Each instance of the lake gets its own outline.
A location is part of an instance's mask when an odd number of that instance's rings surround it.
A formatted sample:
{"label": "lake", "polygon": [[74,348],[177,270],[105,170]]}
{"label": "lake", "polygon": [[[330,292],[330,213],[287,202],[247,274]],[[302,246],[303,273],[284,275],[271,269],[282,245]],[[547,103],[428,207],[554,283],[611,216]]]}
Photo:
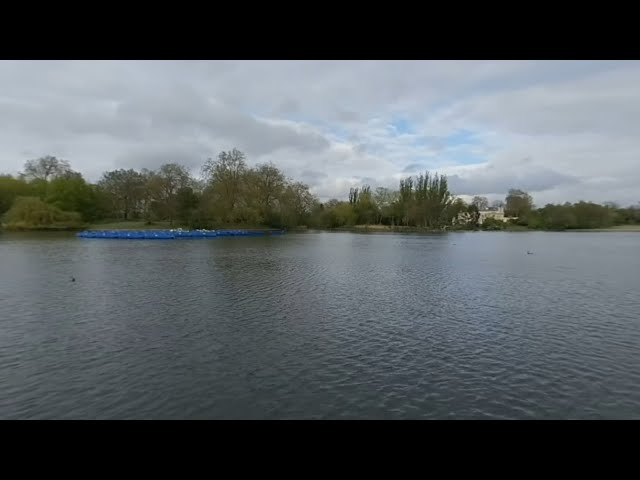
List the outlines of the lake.
{"label": "lake", "polygon": [[640,233],[468,233],[442,235],[305,233],[273,237],[176,240],[93,240],[64,235],[0,234],[0,419],[640,419]]}

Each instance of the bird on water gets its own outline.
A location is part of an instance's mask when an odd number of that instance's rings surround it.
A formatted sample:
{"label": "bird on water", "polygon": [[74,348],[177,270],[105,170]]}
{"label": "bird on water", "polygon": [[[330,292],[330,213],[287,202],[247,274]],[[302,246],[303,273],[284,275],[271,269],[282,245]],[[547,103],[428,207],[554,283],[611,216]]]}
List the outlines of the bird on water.
{"label": "bird on water", "polygon": [[533,252],[531,252],[527,250],[527,254],[529,255],[533,255]]}
{"label": "bird on water", "polygon": [[74,277],[72,275],[71,280],[71,282],[75,282],[76,281]]}

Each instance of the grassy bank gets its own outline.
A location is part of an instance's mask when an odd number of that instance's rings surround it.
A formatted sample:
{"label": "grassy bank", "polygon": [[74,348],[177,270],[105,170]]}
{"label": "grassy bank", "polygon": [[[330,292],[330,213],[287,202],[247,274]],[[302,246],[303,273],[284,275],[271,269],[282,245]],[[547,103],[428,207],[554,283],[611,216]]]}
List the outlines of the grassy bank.
{"label": "grassy bank", "polygon": [[373,225],[355,225],[351,226],[346,226],[334,228],[320,228],[321,230],[325,230],[337,232],[378,233],[443,233],[443,229],[429,229],[417,227],[403,226]]}
{"label": "grassy bank", "polygon": [[[529,227],[519,225],[511,224],[506,224],[503,228],[499,230],[510,232],[519,232],[534,231],[534,230],[527,228]],[[486,230],[489,231],[496,231],[494,230]]]}
{"label": "grassy bank", "polygon": [[[436,233],[459,232],[481,231],[480,228],[471,228],[451,227],[444,229],[432,229],[421,227],[405,226],[373,225],[355,225],[353,226],[346,226],[334,228],[320,228],[320,230],[324,230],[338,232],[371,233]],[[530,231],[525,227],[515,225],[507,225],[495,231]]]}
{"label": "grassy bank", "polygon": [[615,226],[605,228],[587,229],[582,229],[570,230],[568,231],[587,232],[640,232],[640,225],[621,225]]}
{"label": "grassy bank", "polygon": [[[21,223],[5,224],[0,224],[0,231],[13,232],[71,232],[85,230],[164,230],[176,228],[190,229],[188,227],[175,224],[171,226],[169,222],[154,222],[150,224],[144,221],[106,221],[90,224],[80,225],[59,224],[34,226]],[[337,232],[368,233],[436,233],[474,231],[490,231],[523,232],[548,231],[540,229],[531,229],[521,225],[506,224],[500,229],[471,229],[449,228],[445,230],[437,229],[438,230],[415,227],[379,225],[358,225],[333,228],[314,228],[314,230]],[[640,232],[640,225],[620,225],[606,228],[586,229],[574,229],[560,230],[567,232]],[[227,229],[246,230],[280,230],[268,227],[252,225],[221,225],[214,228],[221,230]],[[308,231],[306,225],[286,229],[291,232],[299,232]]]}
{"label": "grassy bank", "polygon": [[525,226],[513,225],[507,225],[504,228],[492,229],[485,230],[487,231],[525,232],[640,232],[640,225],[622,225],[603,228],[587,229],[553,229],[533,228],[529,228]]}
{"label": "grassy bank", "polygon": [[170,226],[169,222],[156,222],[149,224],[144,221],[118,221],[114,222],[101,222],[92,224],[87,227],[88,230],[160,230],[174,228],[180,228],[178,225]]}
{"label": "grassy bank", "polygon": [[79,231],[85,228],[85,225],[68,225],[64,224],[58,225],[54,224],[52,225],[31,225],[20,223],[4,224],[0,226],[0,231],[13,232],[70,232]]}
{"label": "grassy bank", "polygon": [[448,228],[445,230],[437,229],[437,230],[415,227],[378,225],[363,225],[347,226],[335,228],[319,228],[319,230],[334,231],[334,232],[381,233],[432,233],[455,232],[485,231],[494,232],[534,232],[545,231],[568,232],[640,232],[640,225],[622,225],[604,228],[590,229],[571,229],[559,230],[535,229],[524,226],[512,224],[505,224],[495,228],[478,228],[474,229],[464,228]]}
{"label": "grassy bank", "polygon": [[[189,227],[174,223],[172,226],[169,222],[154,222],[150,224],[143,221],[117,221],[115,222],[102,222],[89,225],[86,229],[89,230],[164,230],[181,228],[185,230],[189,230]],[[227,229],[232,230],[279,230],[268,227],[252,225],[228,225],[224,226],[220,225],[214,229],[221,230]],[[305,230],[307,227],[298,227],[294,230]]]}

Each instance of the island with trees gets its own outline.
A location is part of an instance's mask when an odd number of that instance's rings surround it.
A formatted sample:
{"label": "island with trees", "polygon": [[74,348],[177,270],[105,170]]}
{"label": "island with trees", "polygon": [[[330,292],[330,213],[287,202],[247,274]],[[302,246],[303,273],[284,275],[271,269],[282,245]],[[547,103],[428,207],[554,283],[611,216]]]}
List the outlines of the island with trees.
{"label": "island with trees", "polygon": [[[50,156],[28,161],[20,175],[0,175],[0,222],[5,230],[77,230],[87,228],[151,228],[155,226],[214,229],[235,227],[264,228],[400,231],[501,230],[550,230],[636,228],[640,231],[640,205],[623,207],[609,203],[602,205],[586,201],[536,207],[529,193],[515,188],[508,191],[504,200],[491,203],[485,198],[477,196],[468,204],[449,190],[447,177],[429,172],[400,180],[397,190],[379,187],[374,190],[368,185],[350,189],[345,200],[333,199],[322,203],[311,193],[308,185],[288,178],[272,163],[249,166],[243,153],[233,148],[205,161],[200,178],[194,178],[185,167],[176,163],[164,164],[156,170],[121,169],[105,172],[97,183],[89,183],[64,160]],[[499,217],[490,213],[500,211]]]}

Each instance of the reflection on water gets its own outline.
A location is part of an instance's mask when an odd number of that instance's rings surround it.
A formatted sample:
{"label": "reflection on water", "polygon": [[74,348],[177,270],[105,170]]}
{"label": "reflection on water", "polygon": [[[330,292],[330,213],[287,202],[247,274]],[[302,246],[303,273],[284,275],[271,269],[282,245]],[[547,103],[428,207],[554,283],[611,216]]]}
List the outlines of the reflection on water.
{"label": "reflection on water", "polygon": [[0,235],[0,418],[640,418],[640,274],[640,235],[619,233],[500,233],[437,235],[363,235],[343,233],[292,234],[281,237],[164,241],[79,240],[71,236]]}

